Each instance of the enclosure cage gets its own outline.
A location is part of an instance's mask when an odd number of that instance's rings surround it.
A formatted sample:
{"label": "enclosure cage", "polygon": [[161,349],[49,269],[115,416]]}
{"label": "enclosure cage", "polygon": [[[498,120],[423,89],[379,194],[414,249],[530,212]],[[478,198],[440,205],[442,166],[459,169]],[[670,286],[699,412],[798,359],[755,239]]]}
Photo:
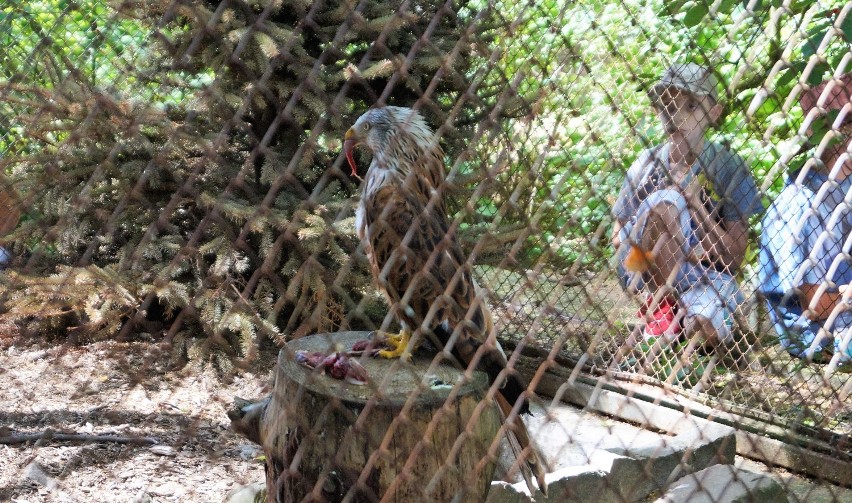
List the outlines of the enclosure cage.
{"label": "enclosure cage", "polygon": [[[731,501],[737,487],[753,501],[852,501],[850,341],[850,195],[847,177],[852,81],[852,4],[838,1],[404,1],[400,2],[267,0],[34,1],[0,0],[0,260],[3,264],[0,319],[7,397],[3,409],[0,500],[97,501],[144,492],[114,466],[157,451],[154,463],[181,463],[141,424],[121,420],[123,403],[92,406],[116,357],[129,384],[115,392],[134,403],[138,389],[160,390],[157,407],[180,395],[162,376],[210,375],[244,398],[230,411],[237,430],[262,446],[260,457],[240,459],[225,411],[201,420],[200,409],[225,408],[225,398],[178,407],[158,431],[175,445],[199,442],[199,424],[219,425],[231,449],[222,451],[256,475],[231,480],[228,489],[270,476],[257,494],[288,501],[406,501],[406,491],[422,492],[424,500],[457,500],[575,501],[596,493],[602,501]],[[429,343],[441,316],[427,313],[416,363],[347,354],[366,369],[365,382],[336,381],[327,401],[308,406],[312,383],[332,378],[334,362],[289,366],[298,349],[342,354],[341,334],[368,340],[374,331],[396,333],[418,281],[444,284],[443,300],[462,282],[489,314],[510,374],[526,383],[533,415],[520,414],[548,472],[549,495],[529,490],[502,439],[517,423],[518,407],[501,420],[491,418],[493,397],[506,389],[477,381],[473,369]],[[389,106],[416,109],[439,147],[443,173],[406,230],[393,249],[415,258],[427,203],[440,206],[444,234],[427,237],[461,252],[458,270],[471,272],[450,281],[425,260],[421,275],[385,297],[387,278],[356,215],[370,189],[366,180],[387,161],[364,142],[347,163],[343,141],[362,114]],[[43,403],[34,361],[59,373],[73,354],[97,351],[87,406],[57,392],[59,410]],[[81,460],[100,443],[114,444],[95,465],[117,484],[84,490],[73,482]],[[154,500],[209,501],[207,489],[178,481],[172,494],[147,493]],[[415,376],[376,433],[380,417],[396,374]],[[372,434],[380,448],[344,462],[340,453]],[[276,382],[263,389],[235,389],[246,374],[271,375]],[[420,421],[426,426],[403,456],[392,447]],[[690,227],[654,227],[674,208]],[[462,409],[469,415],[451,436],[444,421]],[[664,189],[675,196],[648,210],[649,194]],[[309,380],[282,385],[286,369]],[[304,470],[310,456],[323,456],[315,474]],[[411,146],[393,162],[423,155]],[[472,307],[459,325],[477,325]],[[427,177],[415,161],[411,180]],[[427,407],[436,388],[448,393]],[[435,377],[438,364],[448,366],[446,378]],[[671,247],[675,262],[660,265]],[[308,449],[331,441],[332,450]]]}

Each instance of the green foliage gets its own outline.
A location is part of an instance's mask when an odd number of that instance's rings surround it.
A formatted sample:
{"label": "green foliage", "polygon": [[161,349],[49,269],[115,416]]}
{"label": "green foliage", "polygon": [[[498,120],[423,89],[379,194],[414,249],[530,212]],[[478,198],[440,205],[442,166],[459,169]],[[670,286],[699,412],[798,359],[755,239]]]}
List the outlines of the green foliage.
{"label": "green foliage", "polygon": [[[841,1],[819,2],[800,1],[796,2],[764,1],[747,11],[744,2],[730,0],[721,3],[703,16],[688,19],[690,2],[671,2],[666,4],[666,11],[671,21],[684,23],[686,36],[695,41],[686,54],[700,61],[711,61],[726,90],[728,115],[720,128],[720,134],[730,142],[733,148],[750,162],[756,178],[761,182],[771,198],[781,189],[780,176],[796,166],[789,166],[785,155],[796,150],[803,140],[796,137],[802,117],[796,101],[803,91],[834,75],[852,70],[845,61],[852,32],[852,16],[841,14],[847,3]],[[685,8],[688,15],[680,16]]]}
{"label": "green foliage", "polygon": [[657,28],[663,23],[653,15],[653,6],[639,1],[615,4],[588,1],[567,3],[549,2],[534,4],[501,3],[498,9],[515,26],[509,37],[495,37],[499,53],[504,55],[493,74],[509,76],[526,109],[526,116],[504,124],[498,147],[488,142],[477,149],[483,152],[498,150],[510,153],[506,160],[490,156],[483,164],[501,166],[488,189],[493,196],[478,208],[478,219],[487,220],[491,205],[504,209],[501,218],[527,226],[523,252],[511,258],[527,266],[536,263],[558,268],[566,266],[601,267],[608,252],[609,211],[627,166],[638,150],[660,136],[641,87],[659,73],[665,62]]}
{"label": "green foliage", "polygon": [[652,338],[641,342],[634,348],[622,365],[626,368],[642,368],[647,375],[671,385],[679,386],[687,389],[695,387],[712,375],[725,376],[728,372],[727,367],[718,363],[716,358],[706,352],[697,351],[693,344],[687,341],[679,340],[671,344]]}
{"label": "green foliage", "polygon": [[[714,135],[744,157],[771,198],[791,160],[782,159],[802,120],[791,94],[840,70],[852,28],[850,17],[839,18],[845,3],[769,2],[748,11],[740,1],[513,2],[472,0],[449,7],[436,0],[405,2],[208,1],[78,2],[7,2],[0,12],[0,39],[7,50],[0,58],[0,148],[6,155],[1,164],[28,205],[22,224],[8,240],[25,269],[9,279],[9,295],[33,297],[32,302],[7,303],[7,318],[32,321],[38,303],[90,337],[107,337],[156,319],[181,350],[210,361],[249,355],[259,341],[335,329],[373,327],[384,312],[357,249],[352,218],[357,182],[349,178],[339,154],[343,133],[361,112],[377,102],[421,107],[431,124],[441,125],[457,193],[451,208],[462,221],[459,232],[478,262],[502,262],[513,267],[602,268],[609,256],[610,210],[626,170],[639,151],[663,138],[644,91],[674,60],[711,64],[719,77],[726,114]],[[88,278],[72,298],[50,297],[38,281],[54,275]],[[99,298],[83,290],[100,289]]]}
{"label": "green foliage", "polygon": [[[504,125],[500,146],[513,157],[502,161],[491,157],[491,164],[506,162],[492,186],[494,197],[479,201],[476,219],[490,222],[496,209],[508,201],[512,209],[501,213],[528,226],[525,251],[517,260],[559,266],[602,267],[609,255],[610,210],[625,172],[640,150],[664,139],[645,92],[668,65],[687,60],[711,66],[720,82],[720,98],[727,112],[710,138],[727,144],[747,161],[769,201],[782,188],[782,175],[797,166],[788,156],[804,141],[796,136],[801,120],[797,86],[815,84],[834,74],[852,70],[845,61],[852,28],[852,15],[841,16],[846,2],[764,2],[747,10],[743,1],[725,0],[717,3],[687,0],[672,2],[634,0],[615,4],[590,0],[565,4],[546,2],[535,5],[504,3],[497,9],[514,24],[510,37],[494,37],[502,55],[497,73],[514,76],[515,88],[535,114]],[[481,150],[494,149],[493,144],[484,144]]]}
{"label": "green foliage", "polygon": [[15,119],[36,112],[27,106],[34,95],[72,80],[78,85],[96,85],[104,89],[133,89],[141,101],[159,97],[160,86],[144,86],[143,81],[127,69],[145,59],[147,49],[146,38],[149,31],[135,20],[121,18],[104,2],[92,0],[51,0],[29,1],[12,0],[3,3],[0,14],[0,83],[6,83],[2,90],[4,98],[0,103],[0,153],[12,154],[27,152],[32,145],[25,132],[25,126]]}
{"label": "green foliage", "polygon": [[126,66],[133,63],[140,54],[146,33],[139,24],[131,20],[116,18],[114,12],[104,2],[92,0],[39,0],[35,1],[6,1],[0,9],[0,46],[5,47],[0,57],[0,74],[4,80],[26,81],[49,87],[67,72],[89,83],[111,83],[127,77]]}
{"label": "green foliage", "polygon": [[[471,45],[462,41],[478,29],[432,0],[392,4],[371,1],[362,6],[289,1],[257,2],[174,2],[154,0],[103,5],[89,13],[114,31],[129,23],[137,30],[125,51],[136,55],[131,64],[102,51],[91,61],[65,47],[21,45],[14,62],[41,49],[47,57],[76,64],[43,78],[37,62],[26,88],[15,88],[24,119],[18,137],[28,139],[28,146],[1,161],[28,205],[23,223],[7,240],[24,266],[20,275],[10,275],[10,293],[29,302],[8,302],[5,317],[23,323],[38,323],[37,305],[44,303],[46,321],[56,312],[68,313],[63,322],[37,326],[62,332],[70,327],[83,338],[100,338],[138,331],[158,322],[178,351],[228,370],[235,357],[251,358],[259,342],[330,330],[372,327],[385,314],[357,248],[353,222],[355,184],[340,167],[340,140],[355,118],[390,88],[388,102],[405,106],[419,102],[432,123],[441,124],[458,97],[467,90]],[[466,130],[479,122],[480,107],[472,106],[456,117],[460,124],[445,138],[449,151],[458,150]],[[41,287],[44,277],[73,278],[97,277],[57,296]],[[85,5],[73,4],[68,15],[47,19],[72,34],[90,19],[76,15]],[[113,80],[108,68],[87,74],[87,79],[68,78],[103,58],[112,60],[121,76]],[[432,30],[430,44],[419,43],[426,29]],[[99,47],[115,46],[114,36]]]}

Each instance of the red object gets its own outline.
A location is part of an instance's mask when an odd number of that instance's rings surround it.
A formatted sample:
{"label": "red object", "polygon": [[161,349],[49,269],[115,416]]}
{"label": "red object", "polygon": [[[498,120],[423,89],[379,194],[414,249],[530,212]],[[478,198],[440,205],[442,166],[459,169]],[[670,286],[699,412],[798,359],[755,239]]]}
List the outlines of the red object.
{"label": "red object", "polygon": [[352,176],[357,176],[357,165],[355,161],[353,151],[357,143],[355,140],[348,138],[344,142],[343,147],[344,153],[352,171]]}
{"label": "red object", "polygon": [[360,340],[355,343],[354,344],[351,351],[356,352],[362,352],[368,349],[370,346],[372,342],[371,340]]}
{"label": "red object", "polygon": [[328,369],[331,376],[336,379],[344,379],[348,373],[350,367],[349,359],[345,354],[341,353],[336,353],[333,355],[335,358],[334,363]]}
{"label": "red object", "polygon": [[300,350],[295,352],[295,361],[299,363],[303,364],[311,368],[315,368],[323,363],[326,357],[327,356],[320,352],[309,352],[304,350]]}
{"label": "red object", "polygon": [[648,310],[653,302],[653,296],[649,296],[646,300],[645,305],[641,308],[638,315],[646,320],[644,331],[645,338],[658,338],[662,337],[668,340],[673,340],[680,335],[682,328],[677,318],[678,306],[676,302],[669,297],[662,298],[654,311],[648,316]]}

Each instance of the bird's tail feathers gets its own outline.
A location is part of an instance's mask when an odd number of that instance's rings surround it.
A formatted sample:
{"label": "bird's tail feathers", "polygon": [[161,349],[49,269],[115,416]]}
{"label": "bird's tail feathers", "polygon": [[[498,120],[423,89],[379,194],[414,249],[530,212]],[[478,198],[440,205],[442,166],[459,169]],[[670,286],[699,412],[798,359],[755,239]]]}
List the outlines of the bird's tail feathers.
{"label": "bird's tail feathers", "polygon": [[483,357],[479,367],[488,374],[490,382],[495,382],[501,379],[505,379],[498,390],[501,397],[509,405],[506,414],[513,408],[518,400],[523,400],[518,413],[525,414],[529,414],[529,402],[523,395],[527,388],[526,384],[514,373],[508,373],[505,376],[501,375],[506,367],[506,362],[495,361],[497,356],[492,353],[486,353]]}
{"label": "bird's tail feathers", "polygon": [[[476,367],[487,374],[490,384],[502,380],[499,390],[511,408],[521,398],[527,387],[521,378],[515,372],[504,372],[507,365],[506,356],[498,342],[494,341],[494,346],[484,349],[482,342],[473,337],[463,337],[456,339],[452,352],[462,366],[469,366],[475,360]],[[432,330],[444,347],[452,334],[446,327],[439,325]],[[520,413],[529,413],[529,404],[525,398],[520,408]]]}
{"label": "bird's tail feathers", "polygon": [[[481,344],[472,344],[472,338],[464,338],[457,341],[453,347],[453,354],[461,365],[475,365],[489,376],[489,382],[493,383],[503,380],[494,396],[501,414],[501,423],[506,425],[506,436],[528,488],[533,495],[536,489],[533,477],[542,493],[547,494],[547,488],[545,480],[546,468],[543,457],[531,440],[526,426],[519,414],[529,413],[529,402],[524,395],[528,388],[518,374],[511,372],[504,372],[507,365],[505,355],[497,343],[490,351],[476,351],[482,349]],[[449,340],[449,334],[445,327],[439,326],[433,329],[437,337],[443,341]],[[478,359],[473,356],[478,352],[480,353]],[[512,410],[517,406],[517,410]]]}
{"label": "bird's tail feathers", "polygon": [[536,486],[532,483],[534,478],[541,492],[547,496],[547,485],[545,480],[546,470],[545,461],[537,447],[531,440],[526,426],[518,413],[513,411],[513,407],[500,392],[495,395],[503,424],[509,422],[506,432],[506,437],[527,486],[531,494],[535,494]]}

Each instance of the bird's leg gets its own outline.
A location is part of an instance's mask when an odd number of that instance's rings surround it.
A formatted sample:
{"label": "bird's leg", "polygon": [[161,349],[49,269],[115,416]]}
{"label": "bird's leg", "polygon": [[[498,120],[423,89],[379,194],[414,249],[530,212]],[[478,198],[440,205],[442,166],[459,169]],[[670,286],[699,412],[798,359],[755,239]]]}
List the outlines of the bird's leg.
{"label": "bird's leg", "polygon": [[405,327],[400,330],[399,334],[381,334],[385,336],[384,343],[394,348],[390,350],[382,350],[377,353],[379,357],[390,359],[395,358],[403,358],[410,361],[413,350],[416,350],[416,345],[410,345],[411,333],[409,328]]}

